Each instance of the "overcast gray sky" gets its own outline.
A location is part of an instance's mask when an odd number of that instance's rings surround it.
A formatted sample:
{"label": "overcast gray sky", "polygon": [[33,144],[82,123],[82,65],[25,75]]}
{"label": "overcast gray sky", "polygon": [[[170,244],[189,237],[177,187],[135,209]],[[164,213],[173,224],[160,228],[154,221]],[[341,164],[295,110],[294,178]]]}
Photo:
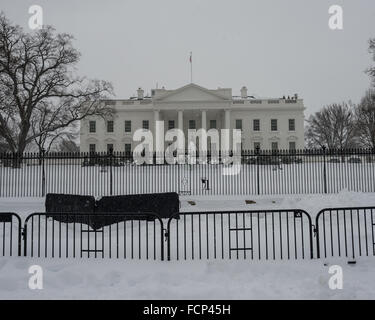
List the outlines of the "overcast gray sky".
{"label": "overcast gray sky", "polygon": [[[278,97],[297,93],[304,99],[308,115],[326,104],[350,99],[356,103],[370,85],[369,77],[363,72],[372,62],[368,49],[368,39],[375,36],[375,0],[161,0],[66,0],[62,1],[54,0],[0,0],[0,7],[11,20],[27,29],[29,16],[28,9],[31,4],[42,5],[44,12],[44,23],[54,25],[59,32],[67,32],[75,35],[77,47],[82,54],[79,70],[80,75],[112,81],[117,98],[125,98],[134,95],[138,86],[142,86],[147,93],[158,84],[169,89],[180,87],[190,82],[189,52],[193,50],[193,82],[208,88],[227,87],[233,88],[233,95],[239,94],[241,86],[246,85],[250,93],[263,97]],[[344,30],[330,30],[328,26],[328,8],[333,4],[342,5],[344,12]]]}

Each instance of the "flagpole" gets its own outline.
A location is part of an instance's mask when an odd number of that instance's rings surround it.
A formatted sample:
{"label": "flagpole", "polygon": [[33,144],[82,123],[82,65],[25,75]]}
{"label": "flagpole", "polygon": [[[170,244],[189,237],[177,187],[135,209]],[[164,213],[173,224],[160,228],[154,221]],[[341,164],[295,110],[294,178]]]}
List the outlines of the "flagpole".
{"label": "flagpole", "polygon": [[191,82],[192,84],[192,52],[190,52],[190,60],[189,58],[190,64],[190,68]]}

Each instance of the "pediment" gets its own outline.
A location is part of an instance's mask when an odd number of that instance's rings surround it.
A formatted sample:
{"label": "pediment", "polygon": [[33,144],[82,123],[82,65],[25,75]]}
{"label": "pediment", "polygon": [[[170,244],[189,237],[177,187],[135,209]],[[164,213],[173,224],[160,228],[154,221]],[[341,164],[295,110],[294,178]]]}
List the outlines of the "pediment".
{"label": "pediment", "polygon": [[189,84],[185,86],[175,90],[165,91],[167,92],[154,100],[162,102],[179,101],[224,101],[228,99],[222,94],[216,91],[219,90],[210,90],[202,87],[195,84]]}
{"label": "pediment", "polygon": [[280,141],[280,137],[277,136],[273,136],[268,139],[271,141]]}
{"label": "pediment", "polygon": [[287,140],[290,141],[294,141],[298,140],[298,137],[293,135],[294,136],[291,136],[287,137]]}

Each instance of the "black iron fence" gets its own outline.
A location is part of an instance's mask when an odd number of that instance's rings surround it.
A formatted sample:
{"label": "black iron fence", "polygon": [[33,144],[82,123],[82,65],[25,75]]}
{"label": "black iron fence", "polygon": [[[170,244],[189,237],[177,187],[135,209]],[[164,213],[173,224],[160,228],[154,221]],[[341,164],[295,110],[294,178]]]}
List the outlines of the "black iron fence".
{"label": "black iron fence", "polygon": [[16,213],[0,213],[0,256],[23,255],[33,257],[84,258],[111,258],[164,260],[166,255],[167,260],[222,259],[273,260],[288,260],[339,257],[355,258],[359,256],[375,256],[375,248],[374,221],[375,207],[349,207],[347,208],[329,208],[321,210],[316,216],[314,225],[310,216],[306,211],[299,209],[274,210],[232,211],[189,212],[177,214],[168,219],[161,219],[158,215],[151,213],[96,213],[92,214],[82,213],[33,213],[26,218],[23,227],[20,218]]}
{"label": "black iron fence", "polygon": [[156,215],[152,213],[109,213],[102,214],[98,213],[33,213],[26,218],[23,231],[24,241],[24,256],[41,257],[75,258],[79,257],[145,259],[164,260],[164,230],[162,220]]}
{"label": "black iron fence", "polygon": [[375,255],[374,222],[375,207],[348,207],[346,208],[329,208],[321,210],[316,217],[315,227],[316,237],[317,258],[338,257],[344,256],[354,258],[358,256],[371,256]]}
{"label": "black iron fence", "polygon": [[297,209],[290,210],[231,211],[213,212],[196,212],[179,214],[180,219],[170,218],[167,225],[168,255],[168,260],[221,259],[281,260],[286,259],[313,259],[312,227],[311,218],[305,211]]}
{"label": "black iron fence", "polygon": [[[366,192],[375,192],[375,149],[364,149],[328,150],[324,149],[308,150],[280,150],[276,151],[256,150],[243,151],[239,154],[225,153],[186,154],[175,159],[186,161],[182,164],[169,164],[164,154],[154,154],[147,158],[148,164],[138,160],[145,155],[120,152],[98,153],[26,153],[21,155],[13,154],[0,154],[0,197],[40,197],[48,193],[87,194],[97,196],[127,194],[174,192],[182,194],[205,195],[278,194],[336,193],[343,189]],[[233,155],[239,164],[234,168],[230,162]],[[229,172],[229,168],[237,169]]]}
{"label": "black iron fence", "polygon": [[17,214],[8,212],[0,212],[0,256],[4,256],[21,255],[21,218]]}

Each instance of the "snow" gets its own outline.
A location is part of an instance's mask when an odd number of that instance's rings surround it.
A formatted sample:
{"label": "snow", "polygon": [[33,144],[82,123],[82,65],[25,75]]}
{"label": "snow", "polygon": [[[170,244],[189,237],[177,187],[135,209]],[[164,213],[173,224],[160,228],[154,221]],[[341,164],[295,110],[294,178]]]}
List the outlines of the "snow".
{"label": "snow", "polygon": [[[259,261],[255,260],[232,260],[156,261],[118,259],[56,258],[0,257],[0,299],[208,299],[375,299],[375,257],[361,257],[356,259],[357,264],[349,265],[346,258],[332,258],[308,260]],[[181,196],[181,212],[196,211],[279,209],[299,208],[306,210],[313,218],[323,208],[332,207],[375,206],[375,194],[355,192],[344,190],[337,194],[274,196]],[[44,212],[44,198],[0,198],[0,211],[10,211],[19,213],[23,220],[30,212]],[[29,277],[28,268],[35,263],[43,268],[44,290],[29,290],[28,285]],[[328,287],[329,273],[329,266],[338,264],[343,268],[343,290],[333,290]],[[245,200],[251,200],[256,203],[246,204]],[[190,205],[191,200],[196,205]]]}
{"label": "snow", "polygon": [[[327,192],[332,193],[347,189],[353,191],[374,192],[375,170],[375,162],[371,163],[328,163],[324,164],[312,159],[300,164],[281,164],[282,171],[271,165],[262,165],[258,167],[254,165],[241,165],[239,173],[235,175],[224,175],[223,170],[227,167],[222,164],[168,165],[158,165],[146,166],[128,165],[110,168],[98,166],[81,167],[82,159],[77,158],[73,160],[66,159],[56,164],[45,163],[45,193],[57,193],[90,194],[96,196],[110,194],[111,174],[113,194],[130,194],[164,192],[178,192],[185,191],[195,195],[236,195],[257,194],[257,177],[259,169],[259,194],[315,194],[324,192],[323,176],[324,168],[326,172]],[[7,197],[15,195],[22,196],[37,196],[42,195],[42,166],[36,165],[25,165],[21,168],[0,167],[0,196]],[[202,179],[209,179],[209,190],[205,189]]]}
{"label": "snow", "polygon": [[[286,195],[277,195],[273,196],[267,195],[250,195],[232,196],[228,195],[204,196],[180,196],[181,204],[180,212],[203,211],[236,210],[254,210],[277,209],[302,209],[308,212],[313,219],[322,208],[339,207],[368,206],[375,206],[375,193],[354,192],[346,190],[343,190],[336,194]],[[45,198],[39,197],[28,197],[24,198],[0,198],[0,212],[17,212],[21,217],[25,217],[29,214],[35,212],[45,212],[44,204]],[[246,204],[245,200],[251,200],[256,202],[253,204]],[[188,201],[194,201],[196,205],[191,205]]]}
{"label": "snow", "polygon": [[[74,260],[62,259],[0,258],[0,299],[375,299],[375,258],[360,258],[355,265],[348,265],[346,260],[323,260],[284,262],[206,261],[188,262],[159,262],[89,259]],[[35,264],[43,267],[43,290],[32,290],[28,288],[29,277],[28,268]],[[330,265],[340,265],[343,269],[343,290],[333,290],[329,288],[328,282],[331,275],[328,271]]]}

